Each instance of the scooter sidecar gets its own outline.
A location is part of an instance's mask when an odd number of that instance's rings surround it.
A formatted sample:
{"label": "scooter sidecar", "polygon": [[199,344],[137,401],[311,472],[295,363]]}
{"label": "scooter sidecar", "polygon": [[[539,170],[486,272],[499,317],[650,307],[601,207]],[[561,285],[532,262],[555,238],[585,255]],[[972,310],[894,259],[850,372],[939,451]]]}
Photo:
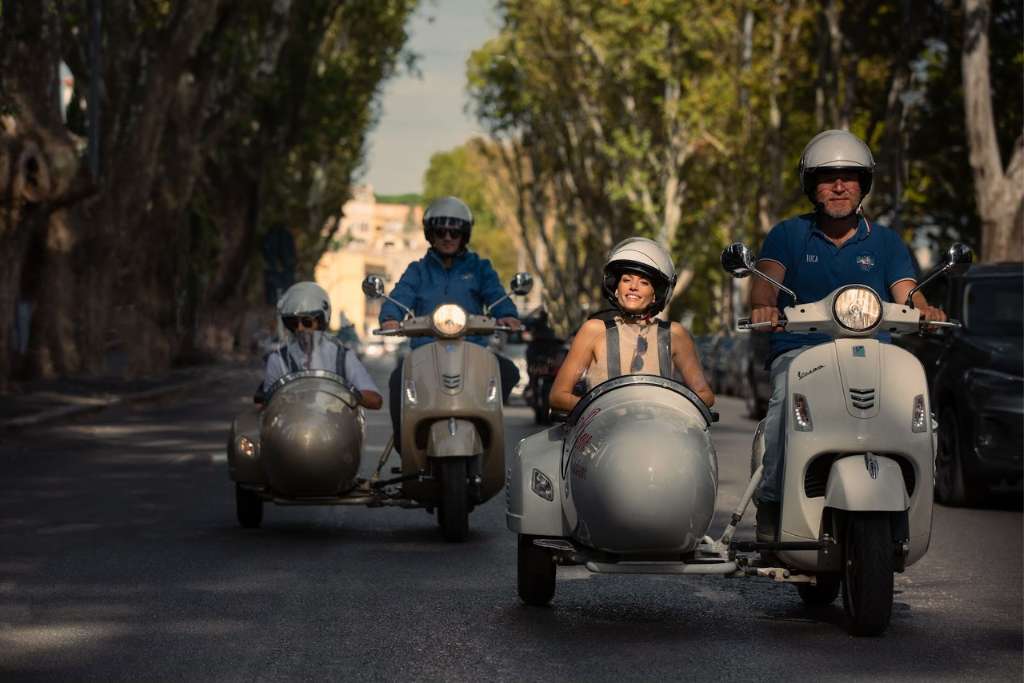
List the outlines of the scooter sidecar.
{"label": "scooter sidecar", "polygon": [[246,527],[256,527],[262,522],[262,503],[266,500],[284,503],[331,503],[355,485],[360,462],[365,423],[356,395],[337,374],[324,370],[308,370],[287,375],[270,388],[267,401],[262,408],[252,408],[239,415],[232,424],[228,446],[229,474],[236,483],[236,498],[239,522]]}

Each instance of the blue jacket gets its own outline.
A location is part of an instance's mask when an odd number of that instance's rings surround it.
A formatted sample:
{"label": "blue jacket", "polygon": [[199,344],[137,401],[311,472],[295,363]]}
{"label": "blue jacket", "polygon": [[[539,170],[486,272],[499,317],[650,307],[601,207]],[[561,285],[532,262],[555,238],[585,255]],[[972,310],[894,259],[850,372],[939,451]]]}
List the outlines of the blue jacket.
{"label": "blue jacket", "polygon": [[[440,257],[430,248],[424,257],[408,266],[389,296],[412,309],[417,316],[431,314],[437,306],[446,303],[456,303],[470,314],[482,314],[484,305],[492,303],[505,295],[505,290],[489,260],[480,258],[476,253],[467,250],[455,256],[451,268],[445,269]],[[399,307],[389,301],[384,301],[379,316],[379,322],[404,319],[404,313]],[[511,299],[506,299],[489,312],[495,318],[518,316],[517,309]],[[409,340],[412,349],[434,341],[428,337],[415,337]],[[487,346],[487,337],[473,336],[466,339],[482,346]]]}

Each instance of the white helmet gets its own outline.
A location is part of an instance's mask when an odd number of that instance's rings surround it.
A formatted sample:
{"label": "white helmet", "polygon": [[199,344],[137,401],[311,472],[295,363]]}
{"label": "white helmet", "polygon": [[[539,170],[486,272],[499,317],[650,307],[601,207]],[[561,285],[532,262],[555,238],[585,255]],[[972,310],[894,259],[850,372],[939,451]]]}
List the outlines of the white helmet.
{"label": "white helmet", "polygon": [[432,228],[454,228],[459,230],[464,237],[462,245],[464,248],[469,242],[474,221],[471,210],[463,201],[453,196],[446,196],[433,201],[426,210],[423,217],[424,236],[428,241],[431,239],[430,232]]}
{"label": "white helmet", "polygon": [[669,253],[658,243],[647,238],[633,237],[622,241],[612,248],[603,268],[604,275],[603,290],[608,301],[614,306],[619,306],[615,293],[622,274],[627,272],[638,274],[650,280],[654,288],[655,300],[645,313],[653,315],[661,311],[666,304],[674,286],[676,277],[675,270]]}
{"label": "white helmet", "polygon": [[859,173],[862,198],[867,196],[871,189],[875,164],[871,151],[861,139],[847,131],[839,130],[826,130],[815,136],[807,145],[802,153],[799,165],[799,175],[801,188],[813,203],[817,203],[816,194],[816,184],[813,179],[814,174],[820,169],[841,170],[853,170]]}
{"label": "white helmet", "polygon": [[314,282],[306,281],[293,284],[283,295],[277,305],[278,311],[285,325],[290,331],[294,331],[295,325],[295,318],[303,316],[320,317],[323,329],[326,329],[331,316],[331,308],[329,298],[326,291]]}

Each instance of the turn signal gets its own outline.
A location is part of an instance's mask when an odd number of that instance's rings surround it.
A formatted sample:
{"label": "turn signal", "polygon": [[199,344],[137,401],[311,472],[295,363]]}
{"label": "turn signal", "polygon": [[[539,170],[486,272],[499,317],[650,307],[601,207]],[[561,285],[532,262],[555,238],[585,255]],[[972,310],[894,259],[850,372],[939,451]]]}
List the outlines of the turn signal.
{"label": "turn signal", "polygon": [[543,498],[549,501],[553,501],[554,495],[553,485],[550,479],[538,469],[534,468],[532,472],[531,483],[531,488],[534,493]]}
{"label": "turn signal", "polygon": [[805,396],[798,394],[793,394],[793,413],[796,431],[813,431],[813,426],[808,402]]}
{"label": "turn signal", "polygon": [[925,432],[927,428],[927,422],[928,416],[925,410],[924,396],[920,394],[914,397],[912,419],[912,433],[919,433]]}

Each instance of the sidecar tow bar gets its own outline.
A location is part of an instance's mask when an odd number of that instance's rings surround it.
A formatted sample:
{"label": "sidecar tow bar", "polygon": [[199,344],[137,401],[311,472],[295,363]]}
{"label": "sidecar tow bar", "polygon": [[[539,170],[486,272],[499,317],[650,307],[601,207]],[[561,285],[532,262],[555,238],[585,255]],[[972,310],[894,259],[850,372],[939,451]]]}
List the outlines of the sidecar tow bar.
{"label": "sidecar tow bar", "polygon": [[274,497],[269,499],[274,503],[283,506],[330,505],[348,505],[374,507],[382,507],[423,508],[424,504],[402,498],[386,498],[379,495],[355,495],[349,496],[289,499]]}
{"label": "sidecar tow bar", "polygon": [[684,562],[660,561],[633,562],[629,561],[617,562],[608,562],[588,561],[585,565],[588,570],[595,573],[613,574],[691,574],[732,575],[739,571],[736,561],[725,561],[718,563],[703,563],[689,564]]}
{"label": "sidecar tow bar", "polygon": [[433,479],[430,476],[418,473],[414,473],[412,474],[404,475],[384,480],[371,481],[369,484],[370,488],[375,489],[379,489],[391,485],[407,481],[416,480],[421,481]]}
{"label": "sidecar tow bar", "polygon": [[831,541],[810,541],[776,542],[738,541],[733,541],[730,547],[734,550],[742,552],[762,551],[763,550],[773,551],[777,550],[794,551],[803,551],[807,550],[818,551],[832,547],[835,544]]}

